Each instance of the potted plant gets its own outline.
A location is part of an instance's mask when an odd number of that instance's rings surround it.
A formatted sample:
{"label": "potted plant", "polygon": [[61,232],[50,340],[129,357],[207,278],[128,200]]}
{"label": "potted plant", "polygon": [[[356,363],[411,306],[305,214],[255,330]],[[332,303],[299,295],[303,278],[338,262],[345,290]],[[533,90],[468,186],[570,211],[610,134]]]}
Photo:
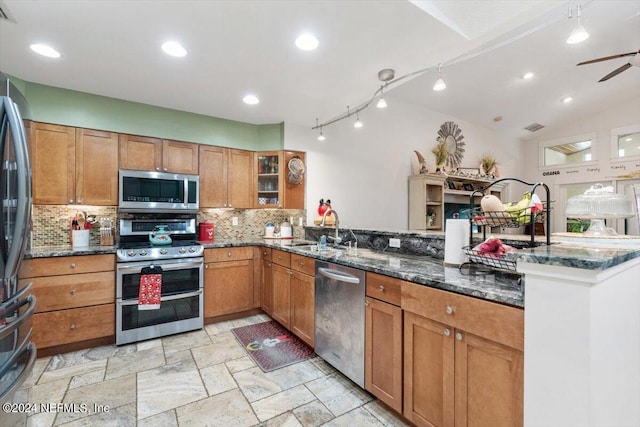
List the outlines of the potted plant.
{"label": "potted plant", "polygon": [[434,210],[428,207],[426,215],[427,226],[429,227],[434,225],[436,215]]}
{"label": "potted plant", "polygon": [[444,172],[444,165],[446,160],[447,154],[447,150],[444,140],[443,142],[438,143],[434,149],[432,149],[432,153],[434,154],[435,158],[436,168],[436,172]]}
{"label": "potted plant", "polygon": [[481,168],[481,174],[488,176],[490,175],[494,177],[498,177],[497,161],[492,155],[486,154],[481,158],[480,164]]}

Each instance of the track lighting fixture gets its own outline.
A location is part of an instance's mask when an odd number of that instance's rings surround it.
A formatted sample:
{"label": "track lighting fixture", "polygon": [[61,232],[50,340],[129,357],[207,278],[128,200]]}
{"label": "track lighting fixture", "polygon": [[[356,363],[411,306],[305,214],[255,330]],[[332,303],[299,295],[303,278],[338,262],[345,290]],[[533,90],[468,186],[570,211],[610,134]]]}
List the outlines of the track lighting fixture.
{"label": "track lighting fixture", "polygon": [[354,127],[357,128],[361,128],[363,127],[363,123],[360,121],[359,116],[359,112],[358,110],[356,111],[357,117],[357,118],[354,124]]}
{"label": "track lighting fixture", "polygon": [[317,139],[319,140],[317,141],[323,141],[326,139],[323,133],[322,127],[323,126],[318,124],[318,118],[316,118],[316,128],[320,127],[320,133]]}
{"label": "track lighting fixture", "polygon": [[383,90],[383,86],[381,86],[380,89],[380,97],[376,105],[377,108],[386,108],[387,106],[387,104],[384,98]]}
{"label": "track lighting fixture", "polygon": [[[581,6],[579,3],[576,8],[577,10],[576,14],[577,18],[577,24],[566,41],[566,43],[571,44],[576,44],[581,42],[589,38],[589,35],[585,28],[581,24]],[[572,17],[572,10],[570,5],[569,8],[569,19],[573,18]]]}
{"label": "track lighting fixture", "polygon": [[[378,72],[378,79],[383,83],[372,95],[369,99],[357,105],[356,109],[357,119],[353,126],[360,129],[363,125],[359,118],[359,111],[364,110],[377,100],[375,104],[377,108],[385,108],[387,104],[384,98],[384,90],[409,78],[432,72],[437,69],[438,77],[433,87],[433,91],[442,91],[447,87],[442,74],[442,65],[452,66],[488,53],[522,39],[553,24],[564,21],[567,16],[560,11],[556,16],[544,23],[534,28],[528,29],[507,39],[484,45],[480,48],[447,60],[443,63],[428,66],[397,77],[393,69],[383,69]],[[576,9],[577,25],[566,43],[578,43],[587,39],[589,35],[581,23],[582,4],[577,4]],[[320,124],[316,121],[316,126],[312,130],[321,129],[318,138],[323,137],[322,128],[349,118],[353,114],[347,105],[347,112],[338,115]],[[635,55],[635,51],[621,56],[627,56],[636,55],[630,60],[630,64],[640,66],[640,54]],[[592,1],[583,1],[583,5],[587,8]],[[571,0],[569,6],[569,18],[572,18]],[[526,79],[533,77],[528,73],[520,77]],[[622,72],[631,66],[627,64],[621,68]]]}
{"label": "track lighting fixture", "polygon": [[442,78],[441,69],[443,64],[439,64],[438,69],[438,78],[435,83],[433,87],[434,92],[435,91],[441,91],[445,89],[446,85],[443,79]]}

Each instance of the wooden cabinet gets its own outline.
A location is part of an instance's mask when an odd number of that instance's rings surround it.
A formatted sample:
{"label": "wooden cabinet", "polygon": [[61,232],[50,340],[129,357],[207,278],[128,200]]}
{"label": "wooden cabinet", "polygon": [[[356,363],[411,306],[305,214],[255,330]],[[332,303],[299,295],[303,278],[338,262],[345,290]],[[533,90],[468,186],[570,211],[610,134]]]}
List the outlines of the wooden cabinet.
{"label": "wooden cabinet", "polygon": [[291,268],[292,270],[290,286],[290,330],[313,348],[315,340],[315,260],[311,258],[298,255],[292,253],[291,260]]}
{"label": "wooden cabinet", "polygon": [[220,207],[249,208],[253,207],[253,153],[249,151],[212,146],[201,145],[199,149],[200,193],[200,207]]}
{"label": "wooden cabinet", "polygon": [[33,320],[33,339],[39,350],[61,345],[72,344],[115,335],[115,259],[113,255],[88,255],[79,256],[30,259],[23,262],[19,276],[22,283],[33,282],[32,293],[37,297],[37,305]]}
{"label": "wooden cabinet", "polygon": [[[473,191],[489,186],[493,181],[460,176],[446,176],[438,174],[409,176],[409,229],[416,230],[429,230],[440,231],[444,230],[446,218],[452,218],[455,213],[459,214],[461,219],[469,216],[464,212],[469,210],[470,197]],[[505,183],[500,183],[493,186],[488,192],[500,198]],[[477,193],[477,204],[478,206],[483,193]]]}
{"label": "wooden cabinet", "polygon": [[374,273],[368,272],[366,280],[365,325],[365,389],[373,394],[390,407],[402,414],[402,350],[403,334],[402,311],[400,307],[400,280]]}
{"label": "wooden cabinet", "polygon": [[409,283],[402,282],[402,307],[404,311],[404,416],[418,426],[523,426],[523,367],[524,311],[518,309]]}
{"label": "wooden cabinet", "polygon": [[260,248],[261,266],[261,290],[262,294],[261,301],[261,307],[263,311],[269,315],[272,315],[273,299],[272,266],[272,250],[269,248]]}
{"label": "wooden cabinet", "polygon": [[245,311],[260,306],[260,298],[256,298],[254,286],[254,274],[253,247],[238,247],[235,248],[206,249],[204,255],[205,260],[204,283],[204,314],[206,318]]}
{"label": "wooden cabinet", "polygon": [[443,230],[444,215],[443,186],[445,182],[445,177],[440,175],[418,175],[409,177],[409,229],[416,230]]}
{"label": "wooden cabinet", "polygon": [[118,137],[116,133],[84,129],[76,129],[76,199],[78,204],[109,206],[116,206],[118,202]]}
{"label": "wooden cabinet", "polygon": [[33,204],[84,204],[110,206],[117,206],[118,178],[118,149],[117,134],[108,132],[33,122],[31,129],[31,145],[30,150],[33,178]]}
{"label": "wooden cabinet", "polygon": [[121,169],[144,170],[184,174],[198,174],[198,145],[190,143],[156,138],[122,134],[119,139],[120,153],[120,160],[119,164]]}
{"label": "wooden cabinet", "polygon": [[259,152],[255,153],[256,196],[253,207],[262,208],[267,208],[304,209],[304,197],[305,173],[301,174],[297,179],[289,175],[290,171],[288,166],[290,161],[295,157],[300,158],[304,164],[305,158],[305,153],[294,151],[272,151],[268,152]]}
{"label": "wooden cabinet", "polygon": [[287,328],[312,347],[314,346],[315,328],[315,259],[273,249],[272,254],[273,265],[271,270],[272,294],[272,310],[271,317]]}
{"label": "wooden cabinet", "polygon": [[272,252],[272,258],[273,262],[272,269],[273,304],[271,317],[290,330],[290,276],[292,272],[290,269],[290,254],[286,252],[274,249]]}

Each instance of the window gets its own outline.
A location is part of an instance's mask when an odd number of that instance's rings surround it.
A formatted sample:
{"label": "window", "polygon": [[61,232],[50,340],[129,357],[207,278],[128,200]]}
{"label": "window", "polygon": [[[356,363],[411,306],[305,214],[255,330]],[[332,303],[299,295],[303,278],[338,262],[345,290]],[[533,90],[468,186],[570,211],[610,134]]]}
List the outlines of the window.
{"label": "window", "polygon": [[615,160],[618,159],[619,161],[640,158],[640,124],[611,130],[611,158]]}
{"label": "window", "polygon": [[594,148],[595,140],[595,134],[588,134],[548,141],[540,143],[540,167],[559,166],[565,165],[570,166],[575,164],[595,161],[595,152]]}

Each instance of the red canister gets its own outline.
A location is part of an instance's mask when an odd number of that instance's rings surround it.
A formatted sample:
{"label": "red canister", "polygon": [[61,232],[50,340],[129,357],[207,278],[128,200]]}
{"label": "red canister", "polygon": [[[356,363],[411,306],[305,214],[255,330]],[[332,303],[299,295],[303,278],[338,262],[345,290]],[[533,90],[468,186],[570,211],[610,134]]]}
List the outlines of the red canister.
{"label": "red canister", "polygon": [[206,242],[214,242],[214,224],[211,222],[203,222],[199,224],[199,241]]}

